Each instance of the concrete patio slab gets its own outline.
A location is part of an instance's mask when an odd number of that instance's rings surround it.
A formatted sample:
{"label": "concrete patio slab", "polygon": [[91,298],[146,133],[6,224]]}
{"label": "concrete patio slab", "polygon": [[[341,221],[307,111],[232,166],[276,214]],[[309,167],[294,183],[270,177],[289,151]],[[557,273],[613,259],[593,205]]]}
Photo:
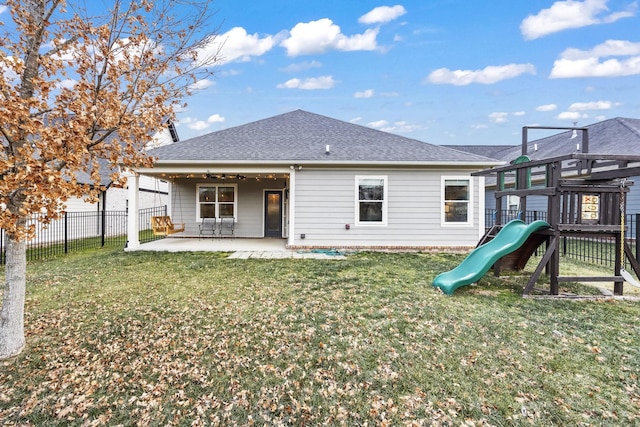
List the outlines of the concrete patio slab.
{"label": "concrete patio slab", "polygon": [[248,238],[198,238],[169,237],[142,244],[134,249],[126,249],[130,251],[188,252],[233,252],[228,258],[235,259],[262,258],[269,259],[297,258],[320,259],[345,259],[345,255],[308,251],[297,251],[286,248],[286,240],[273,238],[256,239]]}

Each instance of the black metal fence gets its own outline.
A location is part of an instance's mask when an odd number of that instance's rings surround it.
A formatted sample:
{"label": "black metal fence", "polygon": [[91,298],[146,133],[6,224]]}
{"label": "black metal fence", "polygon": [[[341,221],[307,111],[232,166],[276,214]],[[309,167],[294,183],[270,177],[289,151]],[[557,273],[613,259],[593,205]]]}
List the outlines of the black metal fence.
{"label": "black metal fence", "polygon": [[[127,240],[127,211],[94,211],[92,212],[64,212],[61,218],[46,225],[42,223],[40,215],[35,215],[29,219],[29,224],[35,226],[35,237],[27,243],[27,260],[43,259],[78,251],[103,247],[125,247]],[[162,216],[167,214],[167,206],[159,206],[139,210],[139,218],[140,240],[142,244],[160,238],[153,235],[151,228],[151,216]],[[5,231],[0,229],[0,265],[5,263]]]}
{"label": "black metal fence", "polygon": [[[565,256],[569,258],[589,263],[607,267],[615,267],[616,254],[621,249],[616,246],[615,239],[610,237],[563,237],[561,244],[561,256]],[[625,218],[625,239],[634,252],[636,259],[640,259],[640,245],[635,244],[640,240],[640,213],[627,214]],[[537,220],[547,220],[547,211],[530,211],[522,212],[511,210],[504,210],[501,212],[502,218],[502,224],[514,219],[520,219],[527,223]],[[487,209],[485,212],[485,223],[487,230],[495,224],[496,213],[495,209]]]}
{"label": "black metal fence", "polygon": [[[96,211],[94,212],[65,212],[61,218],[46,225],[42,224],[37,215],[30,220],[36,229],[35,238],[28,242],[27,260],[43,259],[78,251],[103,247],[125,247],[127,243],[127,211]],[[586,237],[572,238],[564,237],[561,246],[561,255],[586,262],[611,267],[615,265],[616,251],[615,239],[604,237]],[[162,237],[153,235],[150,217],[167,215],[167,206],[158,206],[139,210],[140,243],[145,243]],[[640,240],[640,213],[627,214],[625,221],[626,227],[625,239],[634,251],[636,259],[640,259],[640,245],[635,244]],[[520,212],[512,210],[502,210],[503,224],[513,219],[521,219],[526,222],[546,219],[546,211],[532,211]],[[485,224],[487,229],[495,224],[496,211],[488,208],[485,212]],[[5,231],[0,229],[0,264],[5,264]]]}

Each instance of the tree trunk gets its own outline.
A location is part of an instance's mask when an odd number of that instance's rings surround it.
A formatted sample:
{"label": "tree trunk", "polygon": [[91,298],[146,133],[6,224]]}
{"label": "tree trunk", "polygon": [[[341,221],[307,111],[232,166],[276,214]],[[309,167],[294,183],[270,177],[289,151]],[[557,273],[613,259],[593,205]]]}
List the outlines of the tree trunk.
{"label": "tree trunk", "polygon": [[24,322],[24,311],[26,288],[26,243],[24,239],[14,240],[12,236],[7,236],[6,247],[5,285],[2,300],[2,309],[0,315],[0,359],[5,359],[19,354],[23,349],[25,345]]}

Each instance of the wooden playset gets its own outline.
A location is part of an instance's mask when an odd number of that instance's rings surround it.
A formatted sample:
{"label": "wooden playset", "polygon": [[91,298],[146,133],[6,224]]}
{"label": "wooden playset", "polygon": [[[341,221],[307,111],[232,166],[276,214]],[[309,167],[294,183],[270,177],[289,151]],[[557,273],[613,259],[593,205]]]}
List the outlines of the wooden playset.
{"label": "wooden playset", "polygon": [[[522,269],[535,250],[545,244],[546,250],[524,289],[525,296],[534,291],[558,295],[560,282],[614,282],[614,295],[622,295],[624,281],[636,285],[635,279],[625,268],[625,260],[636,275],[640,276],[640,266],[625,238],[626,194],[633,183],[629,178],[640,175],[640,156],[592,154],[588,152],[588,137],[586,128],[563,128],[583,131],[581,152],[538,160],[529,160],[527,153],[527,130],[532,128],[539,129],[560,129],[541,127],[526,127],[523,131],[522,155],[510,164],[474,173],[477,176],[493,177],[496,183],[495,200],[496,226],[489,230],[481,242],[490,240],[504,225],[502,215],[503,199],[509,196],[519,196],[520,212],[526,212],[527,198],[546,198],[548,228],[536,231],[518,250],[494,263],[494,271],[498,276],[502,268]],[[616,245],[615,267],[612,276],[584,277],[560,276],[560,243],[564,237],[608,237]],[[549,289],[538,289],[534,288],[544,270],[549,277]]]}

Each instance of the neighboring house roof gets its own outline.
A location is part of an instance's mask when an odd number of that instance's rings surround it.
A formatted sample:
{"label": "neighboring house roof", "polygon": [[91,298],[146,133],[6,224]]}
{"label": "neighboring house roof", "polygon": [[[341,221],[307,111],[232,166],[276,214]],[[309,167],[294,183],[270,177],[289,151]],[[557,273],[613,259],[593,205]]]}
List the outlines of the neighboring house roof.
{"label": "neighboring house roof", "polygon": [[[76,176],[79,183],[84,184],[98,184],[102,186],[109,187],[112,183],[111,175],[115,172],[119,172],[118,168],[114,168],[110,161],[100,157],[97,159],[99,167],[100,183],[94,183],[90,178],[90,174],[83,171],[77,171]],[[173,122],[167,119],[166,123],[167,128],[154,133],[150,137],[150,141],[147,145],[147,150],[148,152],[151,146],[156,146],[178,142],[179,138]],[[108,142],[118,138],[118,133],[114,132],[104,141]],[[167,135],[162,136],[166,131]]]}
{"label": "neighboring house roof", "polygon": [[[640,119],[617,117],[586,126],[588,130],[589,154],[620,154],[637,155],[640,149]],[[550,158],[578,152],[577,145],[581,143],[582,139],[581,131],[576,131],[576,137],[572,138],[573,132],[568,131],[543,138],[529,141],[527,145],[528,157],[533,160]],[[512,161],[521,155],[521,144],[510,149],[497,152],[499,160]],[[535,131],[531,130],[528,137],[531,137]]]}
{"label": "neighboring house roof", "polygon": [[149,154],[157,158],[159,163],[174,163],[194,161],[241,163],[261,162],[280,163],[289,162],[306,163],[396,163],[400,162],[413,163],[463,163],[486,166],[499,163],[486,157],[427,143],[297,109],[291,112],[185,140],[179,143],[167,145],[149,151]]}
{"label": "neighboring house roof", "polygon": [[[459,150],[465,152],[480,155],[494,159],[502,159],[501,152],[511,149],[517,146],[512,145],[441,145],[448,148]],[[521,146],[519,145],[517,147]]]}
{"label": "neighboring house roof", "polygon": [[80,184],[94,184],[109,187],[112,182],[111,175],[115,170],[109,161],[103,158],[98,158],[100,181],[101,182],[95,183],[90,179],[90,174],[86,172],[82,171],[77,171],[75,172],[77,179]]}

